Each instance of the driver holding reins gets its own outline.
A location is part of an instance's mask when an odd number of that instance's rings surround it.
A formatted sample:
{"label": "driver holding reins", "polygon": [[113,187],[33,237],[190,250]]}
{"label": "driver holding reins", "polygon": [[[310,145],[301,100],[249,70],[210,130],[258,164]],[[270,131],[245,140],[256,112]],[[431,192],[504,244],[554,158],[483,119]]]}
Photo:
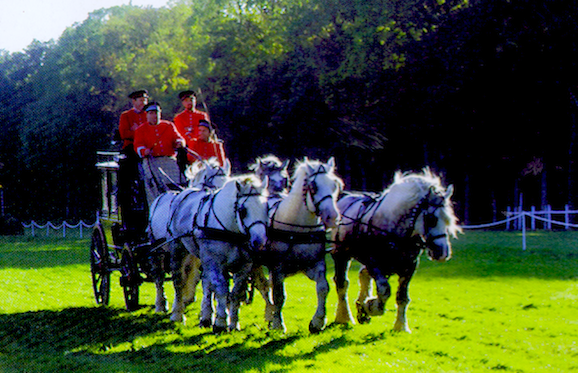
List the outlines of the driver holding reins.
{"label": "driver holding reins", "polygon": [[156,102],[148,103],[143,109],[146,113],[147,121],[135,130],[134,143],[135,150],[140,158],[142,158],[142,170],[148,204],[150,206],[156,197],[167,190],[178,188],[184,181],[176,160],[176,150],[185,147],[186,141],[176,128],[174,123],[161,119],[162,110],[160,104]]}

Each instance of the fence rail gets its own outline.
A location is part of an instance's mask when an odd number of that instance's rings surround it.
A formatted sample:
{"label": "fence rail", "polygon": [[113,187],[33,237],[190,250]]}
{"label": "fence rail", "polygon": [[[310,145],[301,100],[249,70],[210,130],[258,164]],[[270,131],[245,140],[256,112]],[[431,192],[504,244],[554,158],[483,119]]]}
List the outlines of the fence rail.
{"label": "fence rail", "polygon": [[31,229],[33,236],[36,236],[37,230],[45,231],[47,238],[50,234],[51,230],[56,231],[62,231],[62,237],[66,239],[67,233],[67,229],[79,229],[80,238],[83,238],[83,228],[93,229],[96,223],[88,224],[83,221],[73,225],[66,222],[64,222],[59,225],[54,225],[53,223],[49,222],[43,225],[39,224],[32,220],[29,224],[22,223],[23,227],[27,229]]}
{"label": "fence rail", "polygon": [[[544,229],[551,230],[555,226],[565,227],[565,229],[578,228],[578,225],[570,223],[570,216],[573,214],[578,214],[578,210],[570,210],[568,204],[564,210],[553,210],[548,206],[546,210],[536,211],[533,206],[530,211],[526,211],[519,209],[505,211],[506,219],[499,221],[485,224],[475,225],[462,225],[461,229],[479,229],[492,228],[504,225],[506,230],[518,230],[522,231],[522,247],[524,251],[527,248],[526,239],[526,232],[528,229],[527,219],[530,221],[529,230],[536,230],[536,221],[544,223]],[[552,218],[556,216],[563,216],[563,222]]]}

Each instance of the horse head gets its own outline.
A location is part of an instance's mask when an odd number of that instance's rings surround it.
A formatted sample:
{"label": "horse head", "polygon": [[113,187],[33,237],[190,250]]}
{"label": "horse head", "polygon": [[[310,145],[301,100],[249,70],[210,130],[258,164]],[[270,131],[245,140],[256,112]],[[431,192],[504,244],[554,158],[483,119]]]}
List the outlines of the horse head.
{"label": "horse head", "polygon": [[340,214],[336,203],[338,195],[343,188],[343,182],[338,176],[334,174],[335,165],[335,161],[332,156],[327,163],[305,160],[305,166],[307,171],[303,187],[305,202],[308,210],[321,218],[323,223],[327,229],[336,227],[340,218]]}
{"label": "horse head", "polygon": [[270,195],[277,194],[286,193],[289,186],[289,175],[287,169],[289,164],[289,160],[282,162],[280,159],[273,155],[269,155],[261,158],[258,158],[256,163],[250,166],[250,169],[254,171],[257,177],[262,180],[266,177],[268,177],[268,190]]}
{"label": "horse head", "polygon": [[431,185],[423,201],[423,209],[416,219],[414,232],[421,236],[425,246],[428,257],[432,260],[441,261],[446,261],[450,259],[452,254],[451,247],[450,236],[455,238],[459,230],[457,223],[457,218],[455,217],[451,201],[451,196],[453,192],[453,185],[450,185],[447,189],[443,189],[439,184]]}
{"label": "horse head", "polygon": [[223,166],[220,165],[217,159],[213,157],[206,161],[200,162],[196,162],[187,168],[185,175],[189,182],[189,188],[208,189],[220,189],[230,177],[231,167],[230,161],[227,158]]}
{"label": "horse head", "polygon": [[247,235],[249,239],[249,244],[252,249],[259,250],[263,248],[267,240],[266,230],[268,219],[268,214],[267,198],[268,194],[267,187],[267,179],[262,182],[253,177],[246,176],[235,181],[237,190],[235,209],[236,219],[239,231]]}

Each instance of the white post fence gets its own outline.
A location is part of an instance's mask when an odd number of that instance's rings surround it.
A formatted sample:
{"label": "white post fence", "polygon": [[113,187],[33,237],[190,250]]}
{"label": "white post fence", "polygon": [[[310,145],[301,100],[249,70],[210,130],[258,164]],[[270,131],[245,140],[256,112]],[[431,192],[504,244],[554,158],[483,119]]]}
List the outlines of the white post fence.
{"label": "white post fence", "polygon": [[[526,232],[528,227],[526,222],[527,218],[530,220],[529,230],[537,230],[536,221],[543,222],[543,230],[551,230],[555,227],[563,227],[567,230],[571,228],[578,228],[578,224],[570,224],[570,215],[574,214],[578,214],[578,210],[571,210],[567,204],[564,210],[553,211],[549,205],[545,210],[537,211],[533,206],[530,211],[525,211],[520,208],[515,208],[512,210],[509,206],[505,213],[506,219],[496,222],[486,224],[474,225],[462,225],[461,229],[479,229],[494,228],[505,224],[505,230],[518,230],[522,231],[522,244],[523,250],[526,250]],[[562,216],[564,221],[552,219],[554,215]]]}
{"label": "white post fence", "polygon": [[45,225],[40,225],[33,221],[29,224],[22,224],[24,228],[31,229],[32,236],[36,236],[36,229],[44,229],[46,230],[45,234],[47,238],[50,234],[51,229],[57,231],[62,229],[62,237],[66,239],[67,233],[67,229],[79,229],[80,238],[83,238],[83,228],[92,229],[96,223],[91,224],[87,224],[81,220],[78,224],[72,225],[66,222],[64,222],[57,226],[48,221]]}

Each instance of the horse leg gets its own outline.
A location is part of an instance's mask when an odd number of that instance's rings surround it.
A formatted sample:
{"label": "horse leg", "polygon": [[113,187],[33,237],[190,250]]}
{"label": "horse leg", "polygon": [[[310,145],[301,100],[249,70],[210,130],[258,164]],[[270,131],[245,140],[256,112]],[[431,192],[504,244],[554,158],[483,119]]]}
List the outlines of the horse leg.
{"label": "horse leg", "polygon": [[273,318],[274,307],[273,303],[271,299],[271,288],[269,280],[267,279],[265,275],[263,266],[254,266],[251,274],[254,284],[260,293],[265,303],[265,319],[267,322],[271,322]]}
{"label": "horse leg", "polygon": [[[214,289],[214,293],[216,300],[216,304],[215,321],[213,325],[213,333],[220,333],[226,331],[228,325],[227,321],[228,317],[229,291],[228,277],[226,273],[222,272],[221,268],[209,265],[206,275],[203,280],[203,281],[207,280],[210,284],[210,288]],[[205,270],[207,269],[204,265]]]}
{"label": "horse leg", "polygon": [[202,296],[200,321],[199,326],[203,328],[210,328],[213,324],[213,312],[214,312],[212,299],[214,294],[214,288],[207,277],[203,274],[202,278],[203,298]]}
{"label": "horse leg", "polygon": [[160,313],[166,312],[168,308],[167,305],[167,300],[164,293],[164,287],[165,275],[162,264],[164,260],[164,255],[155,255],[153,254],[150,258],[151,263],[152,277],[153,277],[156,289],[155,306],[155,312]]}
{"label": "horse leg", "polygon": [[[358,311],[358,321],[361,323],[365,323],[370,321],[370,316],[374,316],[383,315],[385,309],[385,305],[391,294],[391,289],[388,282],[388,278],[377,269],[373,267],[371,275],[366,266],[360,272],[360,296],[356,302]],[[377,297],[368,298],[371,289],[370,286],[372,276],[376,282]]]}
{"label": "horse leg", "polygon": [[270,323],[270,328],[276,330],[280,330],[287,331],[282,317],[282,308],[284,304],[285,300],[284,276],[279,270],[271,271],[273,302],[274,305],[273,310],[272,320]]}
{"label": "horse leg", "polygon": [[349,285],[348,276],[347,276],[351,260],[343,255],[334,252],[333,256],[335,267],[334,284],[335,282],[338,300],[335,319],[335,323],[343,324],[354,323],[348,301],[347,293]]}
{"label": "horse leg", "polygon": [[398,288],[396,296],[397,310],[397,315],[393,330],[396,331],[402,331],[412,333],[408,325],[406,314],[408,306],[411,300],[410,301],[408,290],[409,283],[413,275],[411,274],[407,276],[400,276]]}
{"label": "horse leg", "polygon": [[252,268],[252,263],[245,263],[241,269],[241,270],[234,274],[233,279],[233,288],[231,292],[229,307],[229,331],[240,330],[239,317],[240,304],[246,297],[248,279]]}
{"label": "horse leg", "polygon": [[173,284],[175,292],[175,297],[172,309],[170,320],[174,322],[181,322],[185,323],[186,319],[184,315],[184,311],[185,307],[184,302],[184,294],[187,281],[189,274],[186,272],[189,267],[185,265],[185,258],[188,253],[182,245],[175,243],[171,249],[171,269],[173,280]]}
{"label": "horse leg", "polygon": [[200,281],[201,271],[201,263],[199,259],[195,256],[189,253],[184,260],[184,265],[186,269],[185,273],[189,274],[185,282],[185,286],[183,290],[183,299],[185,307],[192,303],[196,300],[196,290],[197,286]]}
{"label": "horse leg", "polygon": [[326,299],[329,292],[329,285],[326,276],[326,267],[325,260],[322,260],[312,269],[306,272],[308,277],[316,282],[317,298],[318,303],[316,312],[313,317],[309,325],[309,329],[311,333],[319,333],[325,327],[326,321]]}

